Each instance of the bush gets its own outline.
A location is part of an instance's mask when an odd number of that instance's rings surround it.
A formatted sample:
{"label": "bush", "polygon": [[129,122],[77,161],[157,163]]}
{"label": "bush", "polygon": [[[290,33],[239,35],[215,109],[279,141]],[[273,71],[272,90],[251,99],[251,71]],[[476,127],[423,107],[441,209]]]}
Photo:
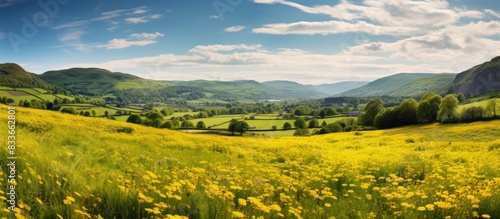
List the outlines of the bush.
{"label": "bush", "polygon": [[296,129],[294,133],[294,136],[305,136],[310,135],[310,133],[308,129],[306,128],[302,129]]}
{"label": "bush", "polygon": [[484,114],[485,114],[485,109],[482,107],[478,106],[474,106],[472,107],[466,108],[466,109],[462,111],[462,113],[461,117],[462,121],[467,122],[477,121],[482,119]]}
{"label": "bush", "polygon": [[118,133],[133,133],[134,129],[130,127],[121,127],[116,130]]}
{"label": "bush", "polygon": [[335,122],[336,123],[331,123],[327,125],[325,129],[326,133],[341,132],[343,131],[343,129],[341,125]]}

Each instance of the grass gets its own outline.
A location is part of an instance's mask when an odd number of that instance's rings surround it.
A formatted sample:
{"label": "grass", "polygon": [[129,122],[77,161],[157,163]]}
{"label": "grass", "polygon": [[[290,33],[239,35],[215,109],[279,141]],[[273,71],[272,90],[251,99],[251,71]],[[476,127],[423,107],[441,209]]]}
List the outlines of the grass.
{"label": "grass", "polygon": [[[18,108],[16,136],[16,168],[18,179],[16,188],[17,218],[172,218],[215,218],[225,219],[242,217],[281,218],[402,218],[470,218],[476,214],[480,217],[500,218],[500,139],[500,121],[479,122],[461,125],[445,125],[435,124],[357,133],[341,133],[309,137],[256,138],[199,135],[146,127],[103,119],[68,115],[55,112]],[[7,161],[3,159],[0,183],[4,189],[7,185]],[[7,124],[7,106],[0,106],[0,123]],[[0,132],[0,145],[7,145],[7,132]],[[0,210],[0,217],[13,218],[13,214]],[[1,157],[8,157],[5,146],[0,152]],[[1,201],[0,208],[6,209],[6,201]],[[125,133],[118,130],[132,130],[132,133]],[[4,191],[0,199],[7,199]]]}

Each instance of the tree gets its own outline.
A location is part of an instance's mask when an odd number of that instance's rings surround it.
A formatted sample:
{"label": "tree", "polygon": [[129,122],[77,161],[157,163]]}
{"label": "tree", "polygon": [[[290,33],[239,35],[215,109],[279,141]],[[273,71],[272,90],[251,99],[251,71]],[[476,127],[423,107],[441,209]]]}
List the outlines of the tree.
{"label": "tree", "polygon": [[192,122],[187,120],[183,121],[181,124],[181,128],[193,128],[194,126]]}
{"label": "tree", "polygon": [[449,94],[443,98],[441,103],[440,108],[438,115],[438,120],[444,123],[456,122],[458,120],[458,116],[457,109],[459,102],[456,97],[452,94]]}
{"label": "tree", "polygon": [[420,100],[419,106],[417,108],[417,121],[421,123],[431,123],[435,121],[436,121],[442,99],[441,96],[438,95],[434,93],[430,93],[426,95]]}
{"label": "tree", "polygon": [[293,127],[292,126],[289,122],[285,122],[283,126],[283,129],[285,130],[289,130]]}
{"label": "tree", "polygon": [[326,120],[324,120],[321,125],[321,127],[325,128],[327,125],[327,124]]}
{"label": "tree", "polygon": [[231,118],[230,123],[228,127],[228,132],[229,130],[232,134],[233,136],[236,131],[236,123],[239,121],[236,119],[232,119]]}
{"label": "tree", "polygon": [[326,133],[341,132],[343,131],[343,129],[341,125],[335,122],[333,123],[329,123],[326,127],[325,129]]}
{"label": "tree", "polygon": [[378,98],[372,100],[366,105],[365,110],[365,111],[359,118],[361,125],[366,126],[374,126],[374,122],[375,118],[378,114],[384,110],[383,103],[383,101]]}
{"label": "tree", "polygon": [[324,110],[326,114],[326,116],[333,116],[337,114],[337,112],[334,108],[330,107],[325,107]]}
{"label": "tree", "polygon": [[327,113],[323,110],[322,109],[319,113],[320,118],[325,118],[326,114]]}
{"label": "tree", "polygon": [[174,123],[171,121],[167,121],[163,123],[160,127],[160,128],[175,129]]}
{"label": "tree", "polygon": [[461,103],[466,99],[464,94],[460,92],[460,93],[456,95],[458,96],[456,96],[458,101],[460,102],[458,103]]}
{"label": "tree", "polygon": [[158,128],[162,125],[163,121],[163,120],[158,118],[153,120],[152,121],[152,126]]}
{"label": "tree", "polygon": [[61,110],[62,113],[66,113],[73,114],[73,115],[77,114],[77,112],[75,108],[65,108]]}
{"label": "tree", "polygon": [[141,124],[142,122],[142,120],[140,116],[138,115],[133,115],[129,116],[126,122],[131,123],[137,124]]}
{"label": "tree", "polygon": [[90,112],[89,111],[85,111],[84,116],[89,117],[90,116]]}
{"label": "tree", "polygon": [[205,123],[202,121],[198,121],[196,127],[198,129],[205,129],[206,127]]}
{"label": "tree", "polygon": [[413,99],[405,99],[397,108],[397,123],[399,123],[394,125],[401,126],[416,124],[417,120],[417,111],[418,105],[419,105],[417,101]]}
{"label": "tree", "polygon": [[300,117],[294,121],[294,127],[298,129],[303,129],[307,128],[305,120],[301,117]]}
{"label": "tree", "polygon": [[479,106],[472,106],[474,107],[469,107],[463,110],[461,117],[462,121],[467,122],[477,121],[483,118],[484,113],[485,115],[485,110],[483,107]]}
{"label": "tree", "polygon": [[107,111],[104,112],[106,118],[111,118],[109,116],[109,112]]}
{"label": "tree", "polygon": [[499,107],[500,109],[500,104],[496,101],[498,100],[490,100],[487,105],[486,110],[486,115],[495,117],[496,118],[498,113]]}
{"label": "tree", "polygon": [[319,122],[315,119],[313,117],[313,119],[309,121],[308,128],[314,128],[319,127]]}
{"label": "tree", "polygon": [[235,131],[240,133],[241,136],[247,131],[251,128],[250,127],[245,121],[239,121],[235,123]]}
{"label": "tree", "polygon": [[158,118],[162,120],[164,119],[162,118],[164,118],[162,114],[157,112],[155,112],[151,113],[148,117],[148,119],[154,120]]}
{"label": "tree", "polygon": [[93,110],[91,112],[94,118],[96,116],[96,112],[97,111]]}
{"label": "tree", "polygon": [[296,136],[305,136],[310,135],[310,133],[308,129],[306,128],[302,129],[296,129],[293,135]]}
{"label": "tree", "polygon": [[374,123],[374,127],[378,129],[383,129],[395,127],[397,122],[397,115],[396,108],[392,107],[389,107],[379,114],[375,119]]}

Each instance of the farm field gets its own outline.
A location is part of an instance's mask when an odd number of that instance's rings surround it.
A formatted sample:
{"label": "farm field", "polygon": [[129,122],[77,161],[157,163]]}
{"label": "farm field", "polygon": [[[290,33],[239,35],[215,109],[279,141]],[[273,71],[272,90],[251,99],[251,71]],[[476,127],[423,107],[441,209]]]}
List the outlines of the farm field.
{"label": "farm field", "polygon": [[[380,131],[341,133],[307,137],[251,138],[188,134],[102,119],[68,115],[56,112],[17,108],[16,168],[18,179],[16,186],[17,218],[254,218],[412,218],[500,218],[500,125],[500,121],[478,122],[469,124],[412,126]],[[1,186],[6,189],[8,170],[7,161],[2,159]],[[6,200],[0,203],[0,217],[13,217],[6,209]],[[0,106],[0,122],[7,124],[7,106]],[[0,145],[7,145],[7,132],[0,132]],[[5,146],[0,152],[1,157],[8,157]],[[0,192],[0,199],[8,199],[6,192]],[[125,128],[133,129],[132,133],[121,132]]]}

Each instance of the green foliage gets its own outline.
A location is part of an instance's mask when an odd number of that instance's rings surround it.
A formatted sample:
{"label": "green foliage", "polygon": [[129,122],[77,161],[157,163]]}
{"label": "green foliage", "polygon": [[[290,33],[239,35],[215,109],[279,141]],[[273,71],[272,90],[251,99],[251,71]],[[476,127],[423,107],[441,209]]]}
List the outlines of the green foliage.
{"label": "green foliage", "polygon": [[500,103],[496,100],[490,100],[487,105],[487,106],[485,110],[485,114],[488,116],[497,117],[500,111]]}
{"label": "green foliage", "polygon": [[60,111],[63,113],[73,114],[76,115],[77,113],[77,112],[75,108],[65,108]]}
{"label": "green foliage", "polygon": [[190,121],[186,120],[184,122],[183,120],[180,126],[182,128],[194,128],[194,124]]}
{"label": "green foliage", "polygon": [[201,129],[205,129],[206,127],[205,123],[202,121],[198,121],[196,125],[196,128]]}
{"label": "green foliage", "polygon": [[423,123],[430,123],[436,121],[439,110],[440,105],[442,100],[441,96],[438,95],[434,93],[428,93],[421,98],[420,103],[417,109],[417,121]]}
{"label": "green foliage", "polygon": [[315,128],[319,127],[319,123],[318,120],[313,118],[314,119],[312,119],[309,121],[308,128]]}
{"label": "green foliage", "polygon": [[343,130],[342,126],[339,123],[335,122],[333,123],[331,123],[327,125],[325,129],[326,133],[342,132]]}
{"label": "green foliage", "polygon": [[365,108],[365,111],[359,118],[361,125],[366,126],[374,126],[374,122],[375,118],[378,114],[384,110],[383,103],[379,98],[377,98],[370,101],[369,102]]}
{"label": "green foliage", "polygon": [[301,117],[297,118],[294,122],[294,127],[298,129],[303,129],[307,128],[305,120]]}
{"label": "green foliage", "polygon": [[457,108],[459,103],[457,99],[454,94],[449,94],[443,98],[441,103],[440,108],[438,115],[438,120],[444,123],[456,122],[459,118],[457,111]]}
{"label": "green foliage", "polygon": [[379,113],[375,119],[374,123],[374,127],[378,129],[385,129],[394,127],[398,126],[396,124],[398,123],[397,118],[398,114],[396,108],[392,107],[386,108],[383,112]]}
{"label": "green foliage", "polygon": [[309,129],[305,128],[300,128],[296,129],[293,135],[296,136],[306,136],[310,135]]}
{"label": "green foliage", "polygon": [[248,131],[250,127],[247,122],[243,121],[239,121],[232,119],[234,120],[231,120],[228,130],[234,135],[234,132],[239,132],[241,136],[242,135],[247,131]]}
{"label": "green foliage", "polygon": [[127,122],[137,124],[141,124],[142,122],[142,118],[138,115],[134,115],[136,114],[129,116],[127,120],[125,121]]}
{"label": "green foliage", "polygon": [[404,101],[396,108],[397,116],[398,126],[402,126],[416,124],[417,120],[417,111],[418,105],[419,105],[417,101],[413,99],[408,99]]}
{"label": "green foliage", "polygon": [[466,99],[464,94],[460,92],[460,93],[456,95],[458,96],[456,96],[458,101],[460,102],[458,103],[461,103]]}
{"label": "green foliage", "polygon": [[284,123],[282,128],[285,130],[290,130],[292,127],[291,123],[287,122]]}
{"label": "green foliage", "polygon": [[462,111],[461,116],[462,121],[467,122],[477,121],[482,119],[483,118],[485,114],[485,110],[483,107],[479,106],[474,106],[466,108]]}
{"label": "green foliage", "polygon": [[175,129],[176,127],[172,121],[167,121],[163,123],[160,127],[161,128],[171,129]]}

